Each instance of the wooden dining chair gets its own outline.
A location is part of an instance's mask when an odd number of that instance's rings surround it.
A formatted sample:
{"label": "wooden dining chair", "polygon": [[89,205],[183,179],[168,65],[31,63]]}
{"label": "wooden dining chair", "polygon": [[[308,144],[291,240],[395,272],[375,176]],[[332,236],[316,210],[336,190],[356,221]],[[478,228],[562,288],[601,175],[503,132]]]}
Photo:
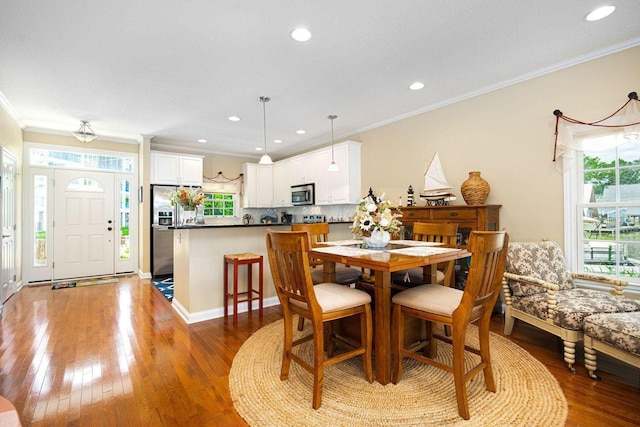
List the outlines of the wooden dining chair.
{"label": "wooden dining chair", "polygon": [[[305,231],[309,233],[312,248],[320,246],[329,240],[329,223],[324,222],[322,223],[313,223],[291,224],[291,231]],[[346,285],[355,283],[361,279],[362,275],[362,270],[342,265],[336,265],[336,276],[335,283]],[[323,276],[323,261],[312,256],[310,258],[311,274],[312,280],[315,285],[324,281]]]}
{"label": "wooden dining chair", "polygon": [[[457,238],[458,224],[454,223],[428,223],[418,222],[413,225],[413,240],[438,243],[451,247],[456,246]],[[395,288],[406,289],[424,284],[422,268],[413,268],[392,273],[392,282]],[[455,271],[455,261],[446,262],[438,264],[437,279],[437,283],[447,285],[445,286],[454,287]]]}
{"label": "wooden dining chair", "polygon": [[[313,223],[291,224],[291,231],[306,231],[309,235],[311,248],[322,246],[322,243],[329,241],[329,224],[325,222],[321,223]],[[343,265],[335,265],[335,278],[334,282],[343,285],[349,285],[359,282],[362,277],[362,270]],[[314,285],[324,282],[324,276],[323,261],[310,255],[311,277]],[[298,326],[298,330],[302,331],[304,326],[304,318],[299,316]]]}
{"label": "wooden dining chair", "polygon": [[[310,246],[307,232],[278,232],[269,230],[267,234],[266,241],[272,276],[282,308],[284,320],[284,343],[281,373],[281,381],[288,378],[291,360],[297,363],[313,374],[313,398],[312,405],[315,410],[321,406],[324,367],[328,366],[362,354],[365,377],[369,383],[373,381],[371,354],[372,344],[372,318],[370,305],[371,297],[365,292],[334,283],[324,283],[314,286],[311,277],[309,258]],[[360,346],[354,346],[337,338],[331,331],[331,321],[352,316],[360,316]],[[312,333],[293,341],[293,313],[309,320],[312,326]],[[311,363],[304,360],[293,351],[294,347],[313,339],[314,355]],[[337,341],[345,345],[350,349],[334,356],[334,350]],[[325,360],[325,325],[327,324],[328,356]]]}
{"label": "wooden dining chair", "polygon": [[[393,297],[392,342],[392,349],[394,360],[392,383],[397,384],[402,373],[402,358],[406,356],[453,373],[459,415],[465,419],[470,419],[466,383],[482,370],[484,377],[486,389],[495,393],[496,389],[491,363],[489,343],[489,328],[492,311],[498,297],[504,271],[508,245],[508,236],[506,232],[473,231],[470,236],[470,249],[472,256],[468,277],[464,291],[444,286],[427,284],[400,292]],[[428,338],[418,345],[405,349],[402,341],[405,316],[410,316],[427,321]],[[452,344],[453,362],[451,366],[435,360],[438,339]],[[479,349],[466,346],[465,338],[469,324],[478,321]],[[470,370],[465,371],[465,350],[480,355],[480,362]],[[452,329],[452,338],[434,333],[436,323],[450,325]],[[425,349],[425,356],[416,352]]]}

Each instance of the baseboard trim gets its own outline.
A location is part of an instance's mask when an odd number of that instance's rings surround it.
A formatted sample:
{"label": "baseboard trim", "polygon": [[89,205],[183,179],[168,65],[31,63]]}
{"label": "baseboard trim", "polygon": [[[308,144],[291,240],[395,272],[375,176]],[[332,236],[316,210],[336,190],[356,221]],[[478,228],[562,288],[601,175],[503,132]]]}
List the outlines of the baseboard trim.
{"label": "baseboard trim", "polygon": [[[172,301],[172,306],[174,310],[187,324],[191,324],[214,319],[224,317],[224,307],[220,307],[212,309],[190,313],[175,297]],[[263,300],[263,307],[269,307],[281,304],[275,295],[274,297],[270,297]],[[243,313],[248,311],[248,304],[245,302],[238,305],[238,313]],[[258,301],[253,301],[253,311],[258,310]],[[233,307],[229,305],[229,315],[233,315]]]}

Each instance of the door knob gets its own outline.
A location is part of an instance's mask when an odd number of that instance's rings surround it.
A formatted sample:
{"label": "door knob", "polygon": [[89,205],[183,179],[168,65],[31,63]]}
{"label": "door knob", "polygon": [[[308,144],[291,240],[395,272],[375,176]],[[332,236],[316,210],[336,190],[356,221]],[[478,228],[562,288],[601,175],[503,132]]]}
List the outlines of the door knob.
{"label": "door knob", "polygon": [[108,222],[110,225],[113,221],[112,220],[108,220]]}

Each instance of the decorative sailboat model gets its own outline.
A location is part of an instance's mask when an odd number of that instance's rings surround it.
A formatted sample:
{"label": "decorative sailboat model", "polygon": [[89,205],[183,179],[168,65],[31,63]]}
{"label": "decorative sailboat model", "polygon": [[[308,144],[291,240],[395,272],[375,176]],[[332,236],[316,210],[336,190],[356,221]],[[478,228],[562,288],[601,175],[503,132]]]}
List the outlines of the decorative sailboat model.
{"label": "decorative sailboat model", "polygon": [[425,180],[424,189],[420,194],[421,198],[426,199],[427,206],[445,206],[450,201],[456,200],[456,196],[449,191],[453,188],[447,181],[437,152],[436,152],[424,175]]}

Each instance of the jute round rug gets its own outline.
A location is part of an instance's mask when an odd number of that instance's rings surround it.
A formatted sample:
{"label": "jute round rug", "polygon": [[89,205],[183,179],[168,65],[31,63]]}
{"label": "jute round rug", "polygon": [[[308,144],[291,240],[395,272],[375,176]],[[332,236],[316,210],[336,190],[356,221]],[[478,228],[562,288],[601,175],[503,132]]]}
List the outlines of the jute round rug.
{"label": "jute round rug", "polygon": [[[568,406],[559,384],[545,366],[523,349],[501,336],[491,333],[490,343],[497,393],[486,391],[482,372],[467,383],[471,420],[465,421],[458,415],[452,374],[405,357],[403,374],[397,386],[391,383],[385,386],[375,382],[371,384],[364,379],[361,358],[354,358],[325,368],[322,406],[317,410],[312,410],[312,375],[292,361],[289,380],[281,381],[280,375],[283,339],[282,319],[259,330],[246,341],[235,356],[229,376],[230,391],[235,408],[243,419],[251,426],[440,426],[444,425],[487,426],[563,426],[567,417]],[[452,357],[450,345],[439,342],[437,359],[450,362]],[[298,354],[312,361],[312,341],[299,346]],[[466,342],[477,347],[477,328],[471,325]],[[296,334],[309,334],[309,322],[305,322],[305,331]],[[474,355],[466,355],[470,364]]]}

